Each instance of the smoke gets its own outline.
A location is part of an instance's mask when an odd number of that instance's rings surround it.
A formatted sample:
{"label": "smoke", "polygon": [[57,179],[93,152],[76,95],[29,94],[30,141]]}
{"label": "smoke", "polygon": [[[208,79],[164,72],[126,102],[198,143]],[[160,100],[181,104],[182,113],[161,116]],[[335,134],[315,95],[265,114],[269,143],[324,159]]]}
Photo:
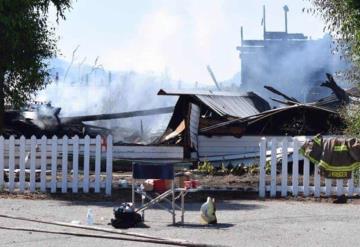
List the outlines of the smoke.
{"label": "smoke", "polygon": [[[182,88],[194,86],[183,82],[172,80],[169,74],[165,70],[162,74],[146,73],[139,73],[132,71],[107,71],[101,66],[91,66],[82,64],[80,69],[80,64],[73,64],[72,66],[60,59],[56,59],[51,62],[52,72],[51,72],[54,82],[49,85],[37,95],[37,100],[50,102],[54,107],[61,107],[60,117],[79,116],[93,114],[115,113],[149,109],[168,106],[174,106],[177,97],[158,96],[157,93],[160,88],[178,88],[180,85]],[[158,115],[112,120],[95,121],[90,124],[113,129],[118,134],[115,141],[124,141],[125,137],[143,132],[146,136],[150,136],[156,133],[159,134],[167,127],[171,114]]]}
{"label": "smoke", "polygon": [[[241,54],[243,60],[242,67],[243,72],[242,83],[243,81],[242,89],[249,91],[255,91],[271,103],[270,97],[278,97],[263,88],[264,85],[269,85],[274,87],[288,95],[296,98],[302,102],[314,101],[331,93],[329,89],[319,86],[325,79],[325,73],[329,73],[334,74],[343,71],[347,68],[347,62],[341,58],[341,53],[335,53],[333,43],[331,37],[327,35],[323,38],[318,40],[308,40],[305,42],[297,40],[281,41],[283,40],[268,41],[267,47],[252,54]],[[337,81],[343,86],[347,86],[345,82]]]}
{"label": "smoke", "polygon": [[[158,96],[157,93],[160,88],[175,88],[190,89],[197,88],[208,89],[215,88],[194,83],[188,83],[172,79],[166,69],[162,74],[128,71],[108,71],[102,67],[97,58],[93,66],[87,65],[84,58],[80,63],[68,63],[59,59],[51,60],[52,74],[55,81],[38,94],[37,99],[50,102],[56,107],[61,107],[60,117],[69,116],[77,116],[93,114],[116,113],[130,111],[143,110],[174,105],[177,97]],[[347,62],[341,59],[339,53],[335,55],[330,36],[326,36],[321,40],[309,40],[305,42],[294,41],[277,41],[279,45],[274,45],[257,53],[241,55],[242,63],[241,88],[235,86],[240,84],[239,72],[231,79],[219,83],[224,90],[254,91],[274,105],[276,105],[270,98],[279,98],[262,87],[266,85],[270,85],[290,96],[294,97],[303,102],[312,101],[330,94],[330,90],[319,86],[325,78],[325,73],[333,74],[345,70],[348,66]],[[160,134],[166,127],[172,114],[165,114],[155,116],[137,117],[125,119],[97,121],[90,124],[113,129],[116,134],[115,141],[125,141],[124,133],[129,136],[141,132],[149,136],[155,133]],[[349,86],[341,81],[337,82],[342,86]],[[294,42],[298,45],[288,45]]]}

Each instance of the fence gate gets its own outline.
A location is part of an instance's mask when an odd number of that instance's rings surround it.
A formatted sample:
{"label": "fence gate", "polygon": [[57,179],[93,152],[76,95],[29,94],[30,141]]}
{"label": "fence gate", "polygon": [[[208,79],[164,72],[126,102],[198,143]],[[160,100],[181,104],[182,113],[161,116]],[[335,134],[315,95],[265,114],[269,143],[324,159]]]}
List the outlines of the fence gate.
{"label": "fence gate", "polygon": [[[302,195],[306,197],[311,196],[318,197],[322,196],[341,195],[345,194],[349,196],[359,195],[360,191],[360,186],[359,175],[355,176],[353,171],[351,179],[326,179],[320,176],[318,166],[311,164],[309,160],[301,155],[298,151],[308,137],[285,137],[283,138],[262,138],[260,144],[260,161],[259,196],[263,198],[268,194],[272,197],[279,196],[285,197],[289,195],[295,196]],[[288,166],[291,161],[292,165]]]}
{"label": "fence gate", "polygon": [[59,139],[55,136],[49,140],[44,136],[39,140],[34,136],[27,140],[23,136],[19,139],[15,139],[13,135],[8,139],[0,138],[0,190],[16,191],[23,192],[27,190],[31,192],[38,190],[44,192],[48,191],[54,194],[59,188],[64,193],[76,193],[80,191],[87,193],[91,190],[97,193],[104,189],[106,194],[111,195],[112,175],[112,136],[108,136],[106,140],[106,151],[102,150],[102,141],[100,135],[93,139],[88,136],[82,139],[76,136],[72,138],[64,137]]}

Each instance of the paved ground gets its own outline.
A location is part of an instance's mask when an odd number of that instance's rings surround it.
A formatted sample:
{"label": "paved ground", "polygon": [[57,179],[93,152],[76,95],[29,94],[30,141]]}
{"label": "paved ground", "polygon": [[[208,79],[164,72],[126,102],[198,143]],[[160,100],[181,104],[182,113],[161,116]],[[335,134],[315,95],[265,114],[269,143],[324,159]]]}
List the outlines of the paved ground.
{"label": "paved ground", "polygon": [[[253,200],[239,200],[237,201],[224,201],[217,204],[218,211],[217,216],[220,223],[217,227],[205,227],[198,225],[200,203],[188,204],[186,219],[187,225],[183,227],[177,227],[169,226],[172,217],[166,211],[154,209],[147,212],[146,217],[148,228],[136,228],[129,231],[170,238],[187,239],[195,242],[229,246],[358,246],[360,239],[360,206],[354,203],[339,205],[328,203],[274,200],[261,201]],[[102,226],[106,226],[112,216],[112,207],[116,206],[111,202],[77,202],[71,201],[49,200],[0,199],[0,214],[31,217],[47,220],[52,220],[68,222],[76,219],[84,223],[88,207],[93,209],[96,223]],[[74,237],[22,231],[13,231],[0,229],[0,246],[77,246],[130,246],[134,247],[141,246],[157,246],[146,243]],[[79,232],[78,230],[68,229],[61,227],[50,226],[0,218],[0,227],[32,227],[50,230],[58,230],[70,232]]]}

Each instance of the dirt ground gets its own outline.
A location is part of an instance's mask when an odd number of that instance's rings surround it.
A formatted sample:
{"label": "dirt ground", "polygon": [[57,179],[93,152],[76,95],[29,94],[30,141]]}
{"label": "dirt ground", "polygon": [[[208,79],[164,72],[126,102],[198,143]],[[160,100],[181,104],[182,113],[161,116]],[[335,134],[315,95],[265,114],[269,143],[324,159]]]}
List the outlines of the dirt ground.
{"label": "dirt ground", "polygon": [[[253,174],[247,173],[240,175],[224,174],[208,175],[194,171],[191,171],[190,179],[191,178],[199,181],[201,191],[194,193],[188,193],[187,200],[194,202],[200,202],[205,200],[208,195],[213,196],[221,200],[242,199],[254,199],[258,197],[258,185],[259,177],[257,173]],[[113,175],[112,196],[106,196],[102,193],[97,194],[93,193],[85,194],[80,192],[76,194],[70,193],[62,194],[58,188],[58,193],[42,193],[38,191],[34,193],[25,192],[24,194],[16,193],[17,192],[11,194],[5,191],[0,192],[0,198],[36,199],[37,200],[53,199],[58,200],[72,200],[95,201],[99,200],[116,202],[131,201],[131,172],[127,171],[128,172],[114,172]],[[281,198],[280,200],[312,201],[333,202],[334,197],[328,198],[324,197],[320,198],[312,198],[314,197],[304,198],[300,196],[295,198],[291,197],[285,199]],[[123,188],[121,181],[127,180],[127,186]],[[299,177],[299,186],[301,186],[303,178],[300,174]],[[271,177],[268,175],[266,179],[268,184],[270,184]],[[277,184],[281,184],[281,179],[279,175],[277,178]],[[291,183],[292,177],[288,176],[289,185]],[[313,175],[310,178],[310,184],[313,184]],[[94,176],[90,175],[90,180],[94,180]],[[176,177],[176,183],[179,187],[179,181]],[[324,179],[321,179],[321,183],[324,184]],[[136,182],[140,183],[144,181],[139,180]],[[93,192],[91,188],[89,192]]]}
{"label": "dirt ground", "polygon": [[[225,175],[210,175],[195,173],[194,172],[191,174],[191,178],[199,181],[201,187],[206,188],[230,188],[228,189],[235,188],[250,188],[257,189],[259,178],[257,174],[253,175],[249,174],[244,174],[240,176],[232,175],[233,174]],[[113,174],[113,179],[115,187],[121,180],[127,180],[129,185],[131,184],[131,172],[124,172],[122,173],[118,172]]]}

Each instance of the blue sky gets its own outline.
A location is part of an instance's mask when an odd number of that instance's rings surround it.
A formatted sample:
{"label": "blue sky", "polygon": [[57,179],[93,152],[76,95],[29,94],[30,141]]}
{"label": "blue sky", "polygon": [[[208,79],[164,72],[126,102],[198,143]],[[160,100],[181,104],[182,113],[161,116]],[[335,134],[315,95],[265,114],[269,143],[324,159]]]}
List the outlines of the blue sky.
{"label": "blue sky", "polygon": [[105,69],[118,70],[122,71],[131,70],[142,72],[168,73],[172,78],[190,82],[211,83],[210,78],[206,69],[207,64],[211,65],[218,80],[227,80],[240,70],[240,61],[235,47],[240,44],[240,26],[244,26],[244,34],[247,39],[262,39],[262,6],[266,5],[266,19],[267,29],[273,31],[280,31],[284,29],[284,16],[282,7],[287,4],[290,10],[288,14],[289,32],[301,32],[314,39],[323,37],[323,23],[319,17],[315,17],[302,12],[303,7],[308,6],[308,0],[204,0],[78,0],[73,3],[73,7],[66,15],[66,21],[61,21],[57,27],[56,32],[59,37],[58,46],[62,53],[60,57],[69,61],[73,50],[79,45],[74,62],[79,63],[85,59],[85,63],[92,64],[98,56],[98,63],[103,65]]}

